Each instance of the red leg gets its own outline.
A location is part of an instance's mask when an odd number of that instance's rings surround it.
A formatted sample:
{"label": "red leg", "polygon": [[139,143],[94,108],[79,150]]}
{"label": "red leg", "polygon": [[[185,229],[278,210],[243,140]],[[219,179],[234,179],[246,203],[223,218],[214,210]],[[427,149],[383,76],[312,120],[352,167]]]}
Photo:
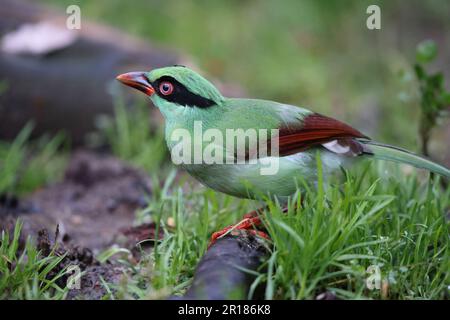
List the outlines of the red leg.
{"label": "red leg", "polygon": [[257,210],[253,211],[244,215],[244,219],[239,222],[238,224],[229,226],[219,231],[213,233],[210,240],[209,247],[214,244],[216,240],[222,237],[227,234],[238,235],[241,230],[245,230],[254,235],[269,239],[269,236],[265,232],[253,229],[258,226],[262,224],[261,220],[259,216],[262,212],[262,208]]}
{"label": "red leg", "polygon": [[[262,224],[261,220],[259,216],[263,214],[264,208],[259,209],[255,210],[248,213],[243,216],[244,219],[239,222],[238,224],[229,226],[223,229],[212,234],[208,248],[213,244],[220,238],[227,234],[235,235],[239,235],[240,231],[244,230],[256,236],[259,236],[266,239],[270,239],[266,232],[254,229]],[[287,206],[283,208],[283,213],[285,213],[289,210]]]}

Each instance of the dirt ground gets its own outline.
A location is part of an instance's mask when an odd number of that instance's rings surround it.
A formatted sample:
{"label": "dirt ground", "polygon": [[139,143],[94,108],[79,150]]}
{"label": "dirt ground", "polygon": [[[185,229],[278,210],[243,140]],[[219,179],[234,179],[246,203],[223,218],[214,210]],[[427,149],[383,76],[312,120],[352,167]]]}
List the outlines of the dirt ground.
{"label": "dirt ground", "polygon": [[44,255],[58,241],[58,253],[67,254],[58,269],[76,263],[86,274],[82,277],[81,290],[70,290],[68,299],[78,298],[99,299],[106,293],[100,281],[100,275],[107,282],[118,283],[124,271],[122,267],[113,261],[101,264],[94,258],[97,253],[116,244],[136,252],[136,243],[145,239],[154,238],[154,224],[134,225],[136,209],[146,206],[146,197],[151,194],[150,180],[144,173],[110,156],[81,150],[74,153],[66,170],[63,181],[36,191],[22,200],[10,195],[0,197],[0,229],[13,229],[16,220],[19,216],[24,222],[22,241],[29,235],[34,239]]}

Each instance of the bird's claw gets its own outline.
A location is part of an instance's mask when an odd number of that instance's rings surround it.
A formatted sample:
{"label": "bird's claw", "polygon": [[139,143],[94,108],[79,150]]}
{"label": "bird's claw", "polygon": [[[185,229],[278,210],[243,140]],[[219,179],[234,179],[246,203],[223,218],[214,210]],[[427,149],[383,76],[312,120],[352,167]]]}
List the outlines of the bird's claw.
{"label": "bird's claw", "polygon": [[253,228],[262,224],[261,219],[257,216],[252,215],[250,214],[246,214],[244,219],[237,224],[229,226],[219,231],[213,233],[210,240],[208,247],[209,248],[219,239],[228,234],[238,236],[242,233],[240,232],[245,230],[245,231],[255,236],[258,236],[269,240],[269,236],[264,232]]}

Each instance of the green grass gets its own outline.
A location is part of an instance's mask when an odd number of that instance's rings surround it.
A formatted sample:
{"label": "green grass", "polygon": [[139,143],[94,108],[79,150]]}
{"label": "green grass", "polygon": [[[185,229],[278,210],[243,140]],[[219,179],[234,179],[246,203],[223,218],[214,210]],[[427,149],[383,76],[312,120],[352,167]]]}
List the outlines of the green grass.
{"label": "green grass", "polygon": [[[298,201],[303,198],[303,206],[291,205],[287,214],[282,214],[279,206],[269,202],[269,209],[265,214],[265,221],[272,242],[270,255],[261,267],[255,284],[266,283],[265,299],[313,299],[323,291],[331,291],[341,298],[364,299],[442,299],[448,296],[450,258],[449,237],[449,223],[445,217],[450,205],[450,190],[443,191],[438,181],[432,183],[420,182],[415,173],[406,175],[392,166],[370,164],[346,175],[344,182],[325,187],[320,181],[317,190],[310,190],[294,198]],[[159,240],[155,250],[136,266],[132,267],[134,275],[123,284],[115,287],[122,298],[162,298],[170,294],[182,294],[190,284],[196,265],[206,249],[210,233],[240,220],[243,214],[255,208],[258,204],[245,200],[237,200],[203,188],[194,188],[195,192],[187,194],[175,185],[171,188],[166,185],[164,191],[157,189],[150,207],[143,213],[159,223],[165,234],[164,238]],[[369,290],[365,284],[370,275],[366,270],[371,266],[377,266],[381,272],[381,289]],[[391,169],[391,177],[380,178],[387,167]],[[168,220],[174,221],[175,228],[167,225]],[[189,178],[180,186],[190,185]]]}
{"label": "green grass", "polygon": [[53,251],[48,256],[44,257],[36,248],[35,244],[28,238],[25,243],[24,248],[20,248],[20,235],[23,223],[19,220],[16,224],[12,238],[4,229],[1,233],[0,244],[0,300],[7,299],[64,299],[67,293],[67,288],[61,288],[55,282],[65,274],[64,268],[58,272],[53,272],[55,268],[62,260],[65,256],[56,256]]}
{"label": "green grass", "polygon": [[[268,216],[268,226],[274,246],[271,259],[267,262],[270,272],[259,276],[267,282],[266,298],[301,299],[313,298],[322,291],[332,291],[340,298],[442,299],[448,294],[450,257],[448,233],[449,224],[445,217],[450,204],[450,189],[443,193],[438,182],[431,184],[419,183],[415,174],[403,178],[397,173],[384,182],[379,180],[381,171],[370,169],[357,175],[348,175],[346,180],[341,186],[331,186],[325,193],[321,179],[317,191],[307,192],[304,196],[302,207],[291,206],[287,216],[274,206]],[[368,266],[378,266],[381,271],[384,290],[368,290],[366,286],[367,270]]]}
{"label": "green grass", "polygon": [[[449,223],[445,216],[450,206],[450,189],[443,191],[438,180],[431,182],[419,178],[415,172],[407,174],[396,166],[385,165],[381,162],[376,165],[369,163],[347,173],[344,180],[325,183],[320,178],[317,190],[309,189],[304,193],[295,195],[292,200],[303,201],[302,207],[290,204],[288,213],[283,214],[279,206],[269,201],[264,220],[271,239],[269,255],[258,271],[254,285],[265,283],[265,299],[313,299],[323,291],[331,291],[341,298],[362,299],[442,299],[448,297],[450,257]],[[120,260],[128,269],[127,275],[117,286],[103,282],[109,293],[103,299],[160,299],[172,295],[180,295],[190,286],[196,265],[205,252],[211,232],[240,220],[243,214],[258,206],[253,201],[236,199],[201,187],[185,176],[176,181],[174,171],[164,183],[154,181],[153,192],[148,207],[138,213],[138,222],[155,221],[164,233],[163,239],[149,239],[157,243],[150,253],[143,252],[143,259],[136,264],[124,259]],[[41,258],[29,241],[20,257],[16,254],[20,227],[18,223],[11,243],[8,235],[3,232],[0,250],[0,298],[64,298],[65,292],[54,284],[54,279],[46,279],[46,275],[60,258],[56,257]],[[366,288],[368,266],[377,266],[381,270],[382,290]],[[120,248],[98,255],[104,261],[113,255],[126,252]],[[252,291],[247,298],[252,298]]]}
{"label": "green grass", "polygon": [[56,181],[61,178],[66,164],[67,156],[63,149],[65,139],[62,133],[58,134],[53,137],[45,136],[33,141],[29,139],[33,126],[29,122],[20,132],[12,142],[8,142],[0,141],[0,194],[5,193],[21,195],[35,190],[45,185]]}
{"label": "green grass", "polygon": [[138,222],[153,221],[157,223],[157,228],[163,230],[164,236],[160,239],[148,239],[152,242],[156,241],[154,249],[149,253],[143,253],[143,258],[136,266],[125,260],[123,262],[130,270],[131,276],[118,286],[109,285],[118,292],[107,298],[160,299],[172,294],[179,294],[185,291],[191,282],[196,265],[207,249],[211,232],[222,226],[235,222],[238,217],[251,208],[250,201],[237,201],[232,197],[226,196],[207,189],[198,189],[198,184],[183,175],[178,182],[174,180],[176,173],[175,169],[163,183],[153,179],[152,187],[153,193],[148,207],[138,212]]}

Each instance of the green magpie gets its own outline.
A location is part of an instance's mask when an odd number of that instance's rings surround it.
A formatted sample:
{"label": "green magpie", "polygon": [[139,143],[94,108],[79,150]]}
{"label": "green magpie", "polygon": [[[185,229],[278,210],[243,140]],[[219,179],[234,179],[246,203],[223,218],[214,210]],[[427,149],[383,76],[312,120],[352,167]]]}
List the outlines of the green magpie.
{"label": "green magpie", "polygon": [[[319,154],[324,174],[329,174],[340,171],[341,166],[366,158],[382,159],[408,164],[450,178],[450,169],[405,150],[373,141],[356,129],[342,122],[301,107],[265,100],[224,97],[214,85],[197,73],[187,67],[176,65],[155,69],[149,72],[132,72],[119,75],[116,79],[124,84],[144,92],[161,112],[165,120],[165,137],[169,150],[173,151],[178,143],[171,137],[180,129],[193,135],[196,123],[201,123],[203,130],[213,129],[226,136],[225,130],[259,130],[256,139],[260,142],[267,142],[267,150],[273,145],[277,146],[276,153],[262,152],[258,147],[255,152],[247,141],[242,146],[247,162],[220,163],[190,162],[180,163],[182,167],[201,183],[215,190],[238,197],[256,199],[262,194],[277,198],[280,202],[292,195],[300,188],[299,179],[314,183],[317,179],[317,154]],[[212,235],[212,242],[232,230],[239,229],[247,229],[253,233],[265,236],[263,232],[251,228],[261,223],[259,218],[260,210],[255,210],[245,216],[244,220]],[[214,141],[214,152],[223,151],[224,158],[230,155],[236,157],[236,150],[229,150],[223,141]],[[277,160],[277,170],[270,174],[262,174],[263,160],[273,160]],[[203,140],[200,144],[200,152],[204,152],[208,145]],[[267,130],[270,134],[260,134],[261,130]],[[257,159],[262,161],[250,162],[249,159]]]}

